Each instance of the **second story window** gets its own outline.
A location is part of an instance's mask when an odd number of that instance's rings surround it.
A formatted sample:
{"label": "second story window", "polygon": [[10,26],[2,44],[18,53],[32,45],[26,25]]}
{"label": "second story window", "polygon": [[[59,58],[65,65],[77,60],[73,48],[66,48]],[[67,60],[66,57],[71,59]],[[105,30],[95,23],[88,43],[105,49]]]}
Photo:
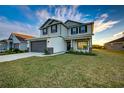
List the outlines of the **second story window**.
{"label": "second story window", "polygon": [[57,25],[52,25],[51,28],[51,33],[56,33],[57,31]]}
{"label": "second story window", "polygon": [[43,29],[43,35],[46,35],[47,33],[47,28]]}
{"label": "second story window", "polygon": [[87,32],[87,26],[83,26],[79,27],[79,33],[83,33]]}
{"label": "second story window", "polygon": [[78,28],[77,27],[73,27],[72,29],[71,27],[71,34],[73,35],[74,34],[78,34]]}

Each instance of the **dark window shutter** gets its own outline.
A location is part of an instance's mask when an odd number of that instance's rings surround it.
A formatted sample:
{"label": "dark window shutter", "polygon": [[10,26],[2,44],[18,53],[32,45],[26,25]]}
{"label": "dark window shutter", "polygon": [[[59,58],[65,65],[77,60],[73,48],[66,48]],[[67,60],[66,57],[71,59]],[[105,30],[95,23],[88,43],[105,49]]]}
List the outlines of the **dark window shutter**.
{"label": "dark window shutter", "polygon": [[87,24],[85,27],[85,32],[87,32]]}
{"label": "dark window shutter", "polygon": [[56,33],[57,31],[57,24],[56,26]]}
{"label": "dark window shutter", "polygon": [[79,33],[81,33],[81,27],[79,27]]}
{"label": "dark window shutter", "polygon": [[76,34],[78,34],[78,27],[76,27]]}
{"label": "dark window shutter", "polygon": [[51,34],[52,32],[52,25],[51,27]]}
{"label": "dark window shutter", "polygon": [[44,30],[43,28],[42,33],[44,36]]}
{"label": "dark window shutter", "polygon": [[48,34],[47,27],[46,29],[46,34]]}
{"label": "dark window shutter", "polygon": [[73,34],[73,28],[71,28],[71,34]]}

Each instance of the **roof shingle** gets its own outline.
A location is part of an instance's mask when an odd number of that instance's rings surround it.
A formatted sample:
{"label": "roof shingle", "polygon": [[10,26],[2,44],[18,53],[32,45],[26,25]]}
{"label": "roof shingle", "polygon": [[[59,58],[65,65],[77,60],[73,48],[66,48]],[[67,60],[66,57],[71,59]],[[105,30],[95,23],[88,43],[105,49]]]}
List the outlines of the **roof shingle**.
{"label": "roof shingle", "polygon": [[14,34],[20,41],[24,41],[24,40],[33,38],[33,36],[23,34],[17,33],[13,32],[15,33],[11,33]]}

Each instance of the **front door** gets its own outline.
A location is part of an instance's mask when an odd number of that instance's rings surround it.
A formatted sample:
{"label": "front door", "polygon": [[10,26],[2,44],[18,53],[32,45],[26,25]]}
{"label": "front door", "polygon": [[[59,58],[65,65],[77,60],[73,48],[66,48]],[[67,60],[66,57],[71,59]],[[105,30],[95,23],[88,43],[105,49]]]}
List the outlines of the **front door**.
{"label": "front door", "polygon": [[67,50],[68,52],[71,48],[71,42],[69,41],[67,41]]}

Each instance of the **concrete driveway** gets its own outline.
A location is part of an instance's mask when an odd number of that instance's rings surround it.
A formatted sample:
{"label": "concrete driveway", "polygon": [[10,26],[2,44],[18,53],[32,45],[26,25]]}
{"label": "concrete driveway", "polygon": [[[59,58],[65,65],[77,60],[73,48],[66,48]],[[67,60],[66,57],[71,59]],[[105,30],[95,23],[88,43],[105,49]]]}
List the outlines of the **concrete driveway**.
{"label": "concrete driveway", "polygon": [[13,60],[24,58],[35,56],[42,56],[44,54],[40,53],[36,53],[31,52],[27,53],[22,53],[16,54],[4,55],[0,56],[0,62],[12,61]]}

